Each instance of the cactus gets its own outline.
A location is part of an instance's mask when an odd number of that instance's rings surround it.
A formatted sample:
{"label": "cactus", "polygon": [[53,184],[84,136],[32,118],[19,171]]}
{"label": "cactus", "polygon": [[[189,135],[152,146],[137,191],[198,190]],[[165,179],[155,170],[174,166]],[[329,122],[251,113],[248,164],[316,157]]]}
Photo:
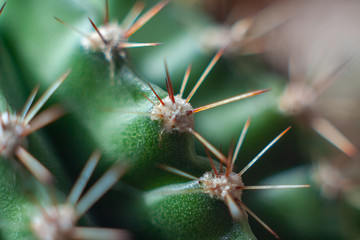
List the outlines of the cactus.
{"label": "cactus", "polygon": [[[1,108],[0,155],[0,185],[3,193],[0,200],[0,239],[240,239],[284,238],[289,239],[317,238],[336,239],[356,238],[360,232],[354,220],[359,214],[358,188],[356,148],[357,143],[347,139],[340,129],[322,123],[331,123],[328,119],[320,117],[310,106],[325,88],[314,95],[301,95],[318,89],[316,83],[330,83],[353,59],[348,57],[323,74],[325,80],[314,79],[313,85],[302,85],[300,90],[295,87],[298,77],[293,74],[288,85],[284,84],[284,74],[274,72],[265,62],[262,55],[239,56],[238,53],[260,53],[266,49],[255,44],[266,39],[267,32],[276,32],[271,23],[263,24],[263,14],[254,15],[239,20],[230,27],[212,20],[210,13],[188,1],[153,1],[132,3],[128,1],[49,1],[33,0],[25,2],[11,0],[2,4],[0,11],[0,104]],[[310,129],[318,132],[346,154],[348,166],[337,169],[338,160],[321,161],[316,158],[326,158],[336,150]],[[243,175],[260,157],[265,158],[243,179]],[[228,140],[241,131],[236,147]],[[247,165],[235,159],[248,159],[255,156]],[[38,91],[45,93],[32,105]],[[298,63],[289,60],[291,71]],[[282,188],[308,188],[311,183],[311,189],[291,190]],[[325,228],[316,222],[330,222]],[[287,137],[271,148],[287,132]],[[258,31],[259,23],[267,29]],[[247,135],[251,117],[253,125]],[[253,194],[246,190],[263,190]],[[189,85],[195,86],[191,91],[186,90]],[[229,150],[229,155],[225,156],[222,150]],[[285,128],[275,139],[270,139]],[[335,130],[336,134],[330,134],[329,129]]]}

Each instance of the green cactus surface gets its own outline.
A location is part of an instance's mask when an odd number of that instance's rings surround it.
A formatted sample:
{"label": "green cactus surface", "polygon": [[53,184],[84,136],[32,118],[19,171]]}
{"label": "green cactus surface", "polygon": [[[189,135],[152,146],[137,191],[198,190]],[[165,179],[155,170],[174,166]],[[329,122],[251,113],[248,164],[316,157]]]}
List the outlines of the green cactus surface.
{"label": "green cactus surface", "polygon": [[[310,3],[265,3],[258,1],[153,0],[149,1],[107,0],[10,0],[0,2],[0,134],[0,240],[127,239],[196,240],[309,239],[358,239],[360,235],[359,220],[360,213],[358,148],[359,114],[357,110],[346,111],[358,103],[357,89],[356,46],[348,53],[345,49],[346,43],[340,42],[338,53],[326,44],[306,46],[306,34],[322,22],[315,18],[312,25],[300,17],[312,9]],[[325,27],[313,32],[315,45],[323,40],[318,35],[335,34]],[[345,104],[338,118],[332,118],[333,105]],[[329,4],[326,9],[352,8],[343,2],[340,8]],[[304,31],[303,38],[288,29]],[[346,26],[355,30],[354,20]],[[331,55],[339,57],[332,62]],[[354,3],[353,10],[360,8]]]}

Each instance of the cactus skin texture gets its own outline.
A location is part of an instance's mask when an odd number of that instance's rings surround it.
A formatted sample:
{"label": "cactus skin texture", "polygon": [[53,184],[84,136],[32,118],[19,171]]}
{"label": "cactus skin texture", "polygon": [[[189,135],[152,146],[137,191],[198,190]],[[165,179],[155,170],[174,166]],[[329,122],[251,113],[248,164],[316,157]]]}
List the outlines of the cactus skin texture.
{"label": "cactus skin texture", "polygon": [[[195,175],[199,175],[206,171],[209,165],[208,160],[197,156],[194,149],[192,135],[188,133],[162,133],[161,121],[154,121],[148,116],[144,116],[140,113],[148,113],[152,106],[141,92],[153,98],[151,90],[145,83],[137,79],[125,63],[120,62],[119,72],[115,73],[115,85],[112,85],[110,77],[100,79],[95,75],[100,72],[108,73],[108,67],[102,54],[84,53],[75,61],[71,75],[59,93],[66,95],[70,103],[77,102],[79,107],[71,112],[82,125],[88,126],[86,135],[77,133],[75,137],[71,131],[64,133],[68,141],[79,136],[89,136],[93,139],[104,139],[106,142],[97,142],[96,146],[101,146],[105,158],[98,170],[113,162],[123,162],[128,167],[122,181],[138,189],[147,190],[173,183],[180,182],[179,178],[172,176],[158,168],[158,164],[166,164],[180,168]],[[218,226],[214,211],[214,206],[221,206],[221,203],[214,204],[214,200],[203,200],[200,208],[195,196],[191,194],[183,196],[189,199],[188,206],[198,210],[203,209],[203,218],[199,216],[199,227],[205,230],[205,226]],[[210,235],[226,236],[232,229],[240,235],[245,234],[241,227],[232,221],[226,209],[224,213],[225,218],[222,224],[225,228],[213,228],[215,232]],[[162,237],[176,236],[180,238],[186,238],[198,232],[198,227],[191,227],[185,235],[177,230],[179,226],[169,226],[158,233],[154,232],[155,236],[168,233]],[[160,212],[156,213],[165,219],[172,218],[173,204],[182,203],[184,199],[171,198],[159,206],[166,206],[164,210],[165,215]],[[123,222],[122,215],[123,204],[112,205],[112,212],[108,212],[105,216],[111,216],[112,221]],[[146,215],[151,219],[144,219],[145,222],[153,224],[154,212],[159,207],[156,202],[149,205],[143,204],[145,210],[140,215]],[[85,139],[81,139],[78,145],[73,144],[74,149],[68,149],[70,154],[66,157],[69,161],[67,165],[74,164],[72,169],[76,169],[79,162],[72,159],[74,155],[83,145]],[[181,229],[192,226],[194,222],[190,221],[194,215],[190,214],[184,219],[178,221],[182,223]],[[99,105],[100,98],[110,108],[110,112]],[[75,121],[68,121],[64,129],[74,129],[78,127],[69,125]],[[79,97],[77,93],[81,88],[86,95]],[[103,70],[99,70],[100,65],[96,61],[104,61]],[[156,89],[160,96],[167,96],[160,89]],[[61,139],[56,144],[60,146],[66,139]],[[85,75],[83,71],[85,65],[89,71]],[[196,238],[208,238],[199,234]],[[78,69],[82,69],[80,74],[76,74]],[[252,236],[251,231],[244,235]],[[86,82],[87,90],[83,90]],[[59,120],[57,124],[61,124],[63,120]],[[243,223],[247,228],[249,230],[247,223]],[[133,206],[134,210],[140,206]],[[123,98],[128,100],[122,103]],[[73,103],[68,106],[74,107]],[[114,202],[113,198],[108,200]],[[220,211],[224,211],[223,206]]]}
{"label": "cactus skin texture", "polygon": [[[233,240],[274,239],[278,235],[284,239],[356,239],[359,230],[354,219],[359,215],[356,192],[335,200],[324,200],[317,182],[312,178],[313,166],[309,159],[312,148],[329,154],[329,149],[318,137],[295,123],[291,116],[286,116],[277,109],[277,100],[284,87],[284,76],[274,72],[257,56],[240,57],[227,55],[231,48],[226,48],[224,55],[214,55],[221,60],[212,62],[211,58],[215,51],[210,53],[201,45],[197,34],[206,27],[218,27],[200,7],[194,7],[190,1],[148,1],[138,19],[149,18],[149,22],[134,34],[128,34],[120,45],[99,36],[104,29],[101,25],[121,23],[132,8],[135,13],[143,8],[143,3],[110,0],[106,1],[84,0],[76,1],[10,0],[3,6],[0,18],[0,110],[18,113],[35,87],[40,86],[39,93],[43,92],[60,76],[70,69],[70,73],[43,109],[58,103],[66,113],[60,119],[26,137],[21,145],[52,173],[54,181],[46,184],[39,182],[22,164],[13,164],[6,158],[0,156],[0,240],[39,239],[31,228],[32,217],[44,212],[44,207],[55,202],[63,203],[85,165],[90,153],[98,150],[102,156],[86,186],[92,186],[112,165],[121,166],[124,171],[121,179],[94,204],[74,225],[126,230],[125,235],[108,239],[187,239],[191,240],[226,239]],[[296,183],[315,185],[309,190],[268,190],[255,193],[241,192],[242,201],[276,232],[273,236],[249,216],[242,204],[238,205],[241,217],[235,218],[225,198],[213,196],[204,191],[203,175],[211,169],[223,169],[221,173],[242,169],[246,163],[239,161],[230,165],[231,154],[226,158],[220,153],[234,150],[229,140],[240,132],[244,121],[251,116],[253,123],[238,159],[247,159],[257,155],[276,133],[290,125],[292,129],[280,144],[267,152],[241,183],[244,188],[264,185]],[[262,89],[271,89],[271,91],[242,102],[234,103],[195,115],[190,130],[177,131],[172,124],[164,125],[163,118],[154,116],[154,105],[160,106],[159,99],[172,101],[171,92],[182,88],[180,81],[191,64],[192,69],[184,96],[209,63],[214,63],[204,83],[191,101],[192,107],[200,106],[246,92]],[[210,153],[217,158],[212,165],[204,150],[203,141],[199,141],[198,132],[216,147],[222,145],[224,150]],[[82,44],[86,35],[91,35],[98,44],[112,42],[99,50]],[[163,165],[178,169],[194,177],[191,181],[165,170]],[[149,41],[148,48],[128,49],[129,43],[142,43]],[[76,29],[86,34],[78,34],[70,28]],[[329,223],[324,228],[318,222]],[[164,57],[169,67],[164,68]],[[106,239],[104,235],[92,238]],[[259,94],[268,90],[259,90]]]}
{"label": "cactus skin texture", "polygon": [[[144,94],[151,98],[152,93],[146,83],[137,78],[121,56],[113,57],[115,64],[115,77],[111,76],[108,60],[101,52],[93,52],[85,50],[80,45],[76,50],[70,64],[72,71],[67,80],[56,93],[57,99],[61,99],[68,114],[62,119],[49,128],[49,132],[57,132],[61,129],[61,137],[52,139],[61,150],[61,156],[68,160],[61,163],[69,170],[71,175],[79,173],[85,163],[78,160],[84,153],[96,148],[102,150],[104,158],[96,170],[95,175],[99,175],[114,162],[123,162],[126,166],[126,172],[123,178],[123,182],[141,190],[147,190],[173,183],[180,182],[180,179],[160,170],[157,166],[160,163],[182,168],[191,173],[199,175],[208,168],[207,158],[198,157],[195,153],[193,138],[189,133],[168,133],[160,135],[161,129],[161,121],[153,121],[149,116],[145,116],[141,113],[148,113],[152,106],[143,95]],[[242,224],[245,228],[233,221],[223,204],[205,197],[199,202],[189,195],[189,206],[197,210],[200,202],[204,211],[200,216],[189,214],[184,220],[179,219],[184,228],[189,228],[192,217],[205,218],[200,223],[203,234],[197,235],[197,239],[212,236],[216,238],[223,236],[240,236],[244,239],[254,238],[246,221]],[[122,209],[134,208],[133,215],[137,213],[141,215],[141,221],[147,224],[148,233],[142,232],[141,235],[147,235],[154,229],[152,219],[154,214],[152,205],[142,204],[145,208],[141,211],[137,210],[141,204],[125,206],[121,205],[121,196],[120,201],[112,206],[111,218],[112,225],[120,225],[125,220],[121,217]],[[193,235],[198,229],[193,227],[184,234],[182,230],[170,226],[155,232],[151,236],[156,239],[160,236],[167,238],[176,235],[180,238]],[[218,226],[217,212],[221,213],[224,217],[221,222],[222,228],[212,228],[216,231],[205,234],[205,226],[211,225]],[[22,200],[23,196],[18,193],[19,203],[13,202],[29,211],[36,211],[34,205],[28,206],[28,200]],[[169,206],[160,211],[168,212],[165,218],[171,217],[173,207]],[[28,232],[24,235],[28,237],[32,235],[29,231],[29,220],[26,220],[24,229]],[[167,95],[158,88],[154,88],[162,98]],[[139,193],[138,198],[145,198],[146,193]],[[29,216],[25,210],[20,213]],[[106,205],[107,198],[101,203]],[[58,177],[58,173],[54,171],[54,176]],[[9,192],[9,196],[17,194]],[[139,216],[129,216],[135,219]],[[5,239],[12,239],[11,235]],[[168,233],[163,236],[165,230]],[[136,232],[140,230],[132,229]]]}

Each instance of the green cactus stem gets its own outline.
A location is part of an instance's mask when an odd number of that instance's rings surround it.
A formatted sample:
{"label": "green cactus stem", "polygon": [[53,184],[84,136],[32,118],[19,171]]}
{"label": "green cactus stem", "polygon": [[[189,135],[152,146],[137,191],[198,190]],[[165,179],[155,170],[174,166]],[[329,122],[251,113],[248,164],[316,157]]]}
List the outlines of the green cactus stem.
{"label": "green cactus stem", "polygon": [[242,176],[259,158],[283,136],[290,128],[288,128],[281,133],[275,138],[246,166],[238,173],[233,173],[234,164],[250,124],[250,119],[248,119],[239,138],[237,145],[233,154],[226,157],[200,135],[195,132],[193,133],[195,137],[203,143],[205,147],[211,151],[220,161],[222,163],[226,164],[226,169],[221,168],[217,170],[210,156],[208,156],[212,167],[212,172],[206,172],[202,177],[198,178],[168,166],[162,166],[162,168],[166,170],[194,180],[199,185],[196,189],[200,192],[207,194],[211,197],[225,202],[234,221],[242,221],[247,218],[246,212],[253,217],[273,235],[277,238],[279,238],[277,234],[248,208],[242,201],[241,198],[244,190],[259,190],[293,188],[306,188],[310,185],[284,185],[262,186],[245,186],[242,180]]}

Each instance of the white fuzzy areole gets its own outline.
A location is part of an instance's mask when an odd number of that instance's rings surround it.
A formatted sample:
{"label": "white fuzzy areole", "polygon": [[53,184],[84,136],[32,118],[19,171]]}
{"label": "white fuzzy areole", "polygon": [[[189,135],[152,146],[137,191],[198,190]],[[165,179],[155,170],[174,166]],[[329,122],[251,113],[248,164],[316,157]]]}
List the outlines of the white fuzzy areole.
{"label": "white fuzzy areole", "polygon": [[233,172],[229,174],[229,177],[222,173],[217,175],[213,172],[206,172],[199,180],[204,184],[202,185],[205,190],[205,192],[209,194],[214,197],[218,198],[222,200],[225,200],[225,198],[228,194],[234,198],[234,199],[238,199],[241,200],[242,190],[240,189],[236,189],[236,187],[240,187],[244,186],[242,179],[238,174]]}
{"label": "white fuzzy areole", "polygon": [[60,205],[58,206],[53,206],[42,209],[41,214],[37,215],[32,218],[31,225],[32,230],[39,240],[66,240],[70,237],[74,227],[76,221],[76,217],[75,212],[73,207],[69,205]]}
{"label": "white fuzzy areole", "polygon": [[18,116],[10,114],[7,112],[3,113],[1,113],[0,120],[0,155],[3,156],[7,157],[12,155],[17,147],[22,144],[24,131],[25,132],[29,127],[30,126],[24,124]]}
{"label": "white fuzzy areole", "polygon": [[190,103],[186,102],[186,100],[177,95],[173,98],[175,98],[175,103],[173,103],[169,96],[163,99],[164,105],[160,103],[154,107],[151,111],[152,116],[151,117],[152,120],[162,120],[163,124],[163,131],[168,132],[177,131],[182,133],[187,132],[189,128],[192,129],[194,128],[194,121],[193,114],[188,114],[189,111],[193,110],[193,109]]}
{"label": "white fuzzy areole", "polygon": [[126,41],[125,37],[124,36],[124,29],[119,26],[116,22],[114,22],[98,27],[99,32],[100,32],[106,41],[106,43],[102,40],[98,33],[95,31],[88,36],[87,38],[83,38],[82,42],[82,46],[87,50],[98,51],[102,51],[105,55],[107,60],[110,61],[112,58],[111,53],[114,48],[118,47],[118,45],[122,42]]}

